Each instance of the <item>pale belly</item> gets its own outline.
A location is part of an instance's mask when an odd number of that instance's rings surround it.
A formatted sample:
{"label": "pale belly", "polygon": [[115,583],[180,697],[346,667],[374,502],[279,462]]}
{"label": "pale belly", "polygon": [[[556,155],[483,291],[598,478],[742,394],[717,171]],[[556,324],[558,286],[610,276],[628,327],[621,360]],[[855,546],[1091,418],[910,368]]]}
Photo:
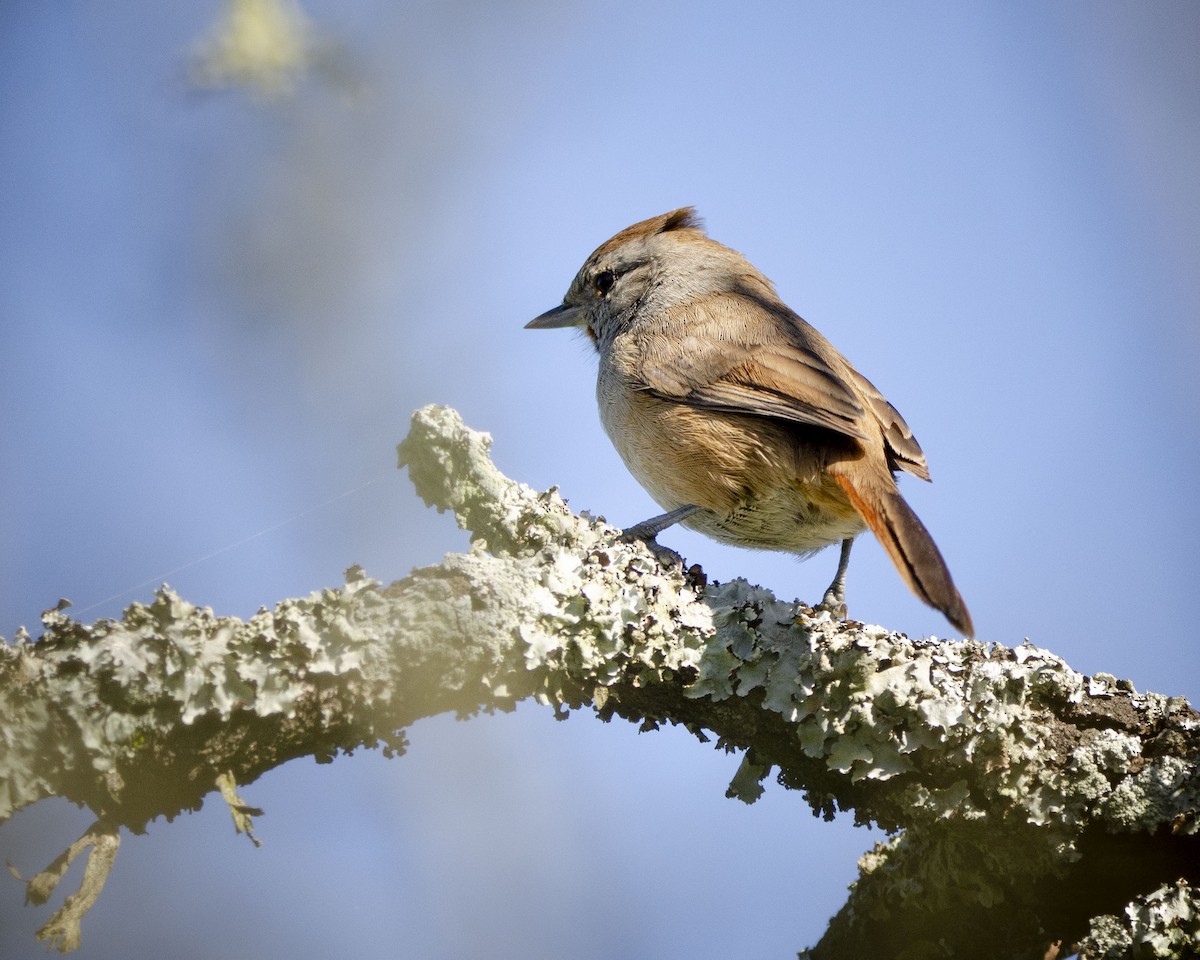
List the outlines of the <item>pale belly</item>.
{"label": "pale belly", "polygon": [[704,508],[681,523],[685,526],[734,545],[807,554],[860,533],[866,525],[837,482],[825,473],[829,449],[816,451],[803,442],[803,433],[762,418],[701,410],[639,394],[613,392],[607,400],[601,393],[601,417],[608,434],[631,473],[666,511],[689,504]]}

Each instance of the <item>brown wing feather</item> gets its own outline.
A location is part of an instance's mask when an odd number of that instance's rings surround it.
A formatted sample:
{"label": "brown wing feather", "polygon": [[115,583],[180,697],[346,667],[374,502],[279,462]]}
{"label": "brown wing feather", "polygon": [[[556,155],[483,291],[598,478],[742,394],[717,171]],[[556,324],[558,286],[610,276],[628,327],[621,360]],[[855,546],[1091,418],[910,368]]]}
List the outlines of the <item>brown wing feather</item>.
{"label": "brown wing feather", "polygon": [[853,377],[861,395],[883,430],[885,442],[894,462],[894,467],[927,481],[931,479],[924,453],[903,417],[885,398],[873,384],[846,363],[849,374]]}
{"label": "brown wing feather", "polygon": [[[672,316],[670,338],[682,346],[674,351],[641,350],[638,370],[643,388],[664,398],[698,406],[779,419],[829,429],[858,440],[868,440],[871,435],[863,426],[867,411],[842,372],[850,368],[833,347],[810,326],[775,299],[742,294],[722,297],[722,303],[703,301],[703,311],[688,311]],[[786,340],[778,338],[779,318],[793,336]],[[663,336],[664,330],[649,334]]]}

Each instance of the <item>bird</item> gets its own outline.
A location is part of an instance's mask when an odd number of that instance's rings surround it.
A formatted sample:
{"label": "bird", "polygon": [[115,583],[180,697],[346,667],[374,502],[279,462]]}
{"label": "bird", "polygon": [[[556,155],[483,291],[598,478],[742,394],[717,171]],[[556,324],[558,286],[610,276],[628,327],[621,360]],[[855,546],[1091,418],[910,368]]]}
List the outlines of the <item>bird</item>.
{"label": "bird", "polygon": [[817,607],[844,618],[846,572],[854,537],[870,528],[911,590],[967,636],[974,635],[972,618],[931,535],[902,496],[895,481],[898,472],[930,480],[925,454],[901,414],[826,338],[782,301],[771,282],[740,253],[711,239],[695,209],[689,205],[633,224],[599,246],[583,263],[561,303],[526,324],[529,329],[580,327],[596,347],[599,363],[596,392],[602,424],[629,471],[666,512],[627,529],[626,534],[651,541],[675,522],[726,543],[808,556],[834,543],[841,546],[837,573]]}

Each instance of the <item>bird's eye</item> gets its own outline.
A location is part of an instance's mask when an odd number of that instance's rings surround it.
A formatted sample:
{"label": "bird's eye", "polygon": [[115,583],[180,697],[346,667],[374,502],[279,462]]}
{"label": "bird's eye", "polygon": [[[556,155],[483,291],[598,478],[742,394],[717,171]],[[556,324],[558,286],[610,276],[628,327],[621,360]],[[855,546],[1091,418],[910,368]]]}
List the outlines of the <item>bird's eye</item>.
{"label": "bird's eye", "polygon": [[594,288],[598,296],[604,296],[610,291],[614,284],[616,279],[616,273],[611,270],[605,270],[596,275],[593,281]]}

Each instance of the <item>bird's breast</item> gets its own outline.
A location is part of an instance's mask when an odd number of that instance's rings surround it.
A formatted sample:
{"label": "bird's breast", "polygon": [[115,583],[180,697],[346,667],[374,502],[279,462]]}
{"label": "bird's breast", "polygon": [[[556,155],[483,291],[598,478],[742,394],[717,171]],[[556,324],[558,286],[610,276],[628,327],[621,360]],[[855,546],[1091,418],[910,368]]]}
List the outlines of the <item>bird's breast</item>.
{"label": "bird's breast", "polygon": [[666,511],[691,503],[705,509],[683,523],[724,542],[805,554],[859,533],[865,526],[839,485],[825,473],[829,445],[805,443],[803,431],[767,418],[699,408],[633,388],[603,364],[597,390],[602,423],[629,471]]}

